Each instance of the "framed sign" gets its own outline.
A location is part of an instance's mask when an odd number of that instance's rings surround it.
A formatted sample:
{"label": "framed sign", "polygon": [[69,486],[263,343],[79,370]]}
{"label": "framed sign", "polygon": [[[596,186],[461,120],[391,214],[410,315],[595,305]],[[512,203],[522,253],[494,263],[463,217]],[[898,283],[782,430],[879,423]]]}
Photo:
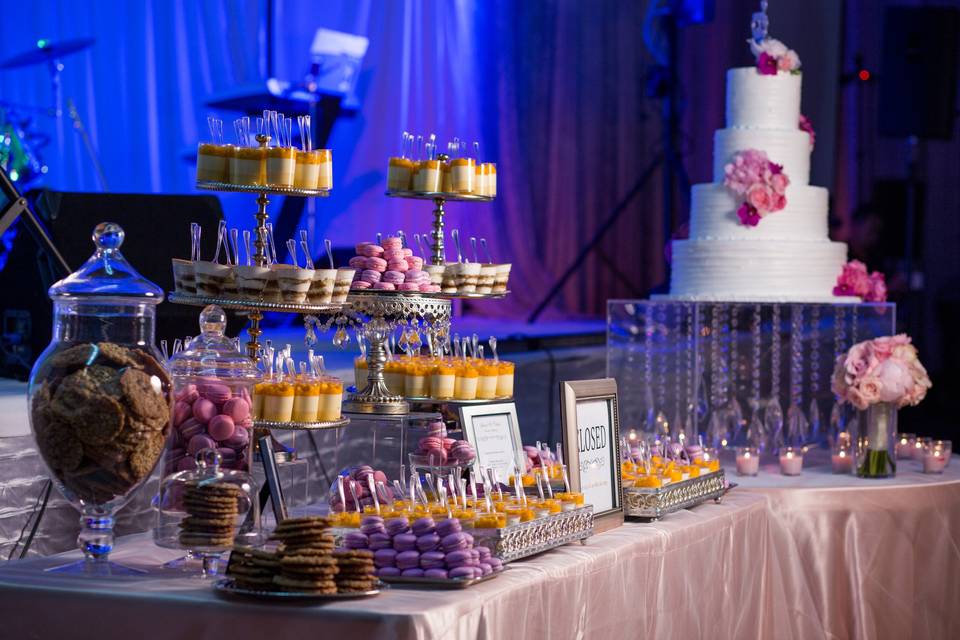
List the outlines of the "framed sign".
{"label": "framed sign", "polygon": [[459,412],[464,438],[474,446],[477,458],[477,463],[480,468],[491,468],[495,470],[499,482],[506,484],[518,465],[522,470],[525,456],[518,423],[515,402],[479,405],[460,405]]}
{"label": "framed sign", "polygon": [[604,379],[561,382],[561,407],[564,448],[572,491],[583,493],[585,502],[594,506],[595,531],[600,532],[623,524],[620,457],[619,417],[616,380],[610,378]]}

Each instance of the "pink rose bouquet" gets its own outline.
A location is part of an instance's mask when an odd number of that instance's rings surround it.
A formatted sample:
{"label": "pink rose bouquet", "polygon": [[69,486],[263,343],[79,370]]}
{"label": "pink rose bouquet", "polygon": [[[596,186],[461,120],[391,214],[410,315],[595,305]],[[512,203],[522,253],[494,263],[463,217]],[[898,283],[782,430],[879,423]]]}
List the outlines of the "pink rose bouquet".
{"label": "pink rose bouquet", "polygon": [[759,45],[752,39],[748,40],[752,53],[756,57],[758,72],[762,75],[775,75],[780,71],[798,74],[801,64],[800,60],[796,52],[786,47],[781,41],[771,38],[765,38]]}
{"label": "pink rose bouquet", "polygon": [[844,266],[832,293],[837,296],[856,296],[867,302],[885,302],[887,298],[887,290],[884,275],[877,271],[869,273],[865,264],[854,259]]}
{"label": "pink rose bouquet", "polygon": [[908,336],[902,334],[894,336],[886,336],[859,343],[851,347],[847,354],[839,358],[832,379],[832,389],[839,399],[848,403],[860,410],[866,410],[868,406],[880,403],[891,403],[900,408],[908,405],[915,406],[921,402],[932,385],[927,372],[919,360],[917,352]]}
{"label": "pink rose bouquet", "polygon": [[783,167],[769,160],[764,150],[748,149],[736,153],[724,169],[725,174],[724,185],[737,195],[743,198],[743,202],[737,210],[737,214],[742,224],[755,227],[763,217],[770,213],[782,210],[786,205],[785,192],[790,183],[789,178],[783,172]]}
{"label": "pink rose bouquet", "polygon": [[808,133],[810,140],[810,145],[811,151],[815,146],[816,134],[811,121],[804,115],[800,113],[799,120],[799,129]]}

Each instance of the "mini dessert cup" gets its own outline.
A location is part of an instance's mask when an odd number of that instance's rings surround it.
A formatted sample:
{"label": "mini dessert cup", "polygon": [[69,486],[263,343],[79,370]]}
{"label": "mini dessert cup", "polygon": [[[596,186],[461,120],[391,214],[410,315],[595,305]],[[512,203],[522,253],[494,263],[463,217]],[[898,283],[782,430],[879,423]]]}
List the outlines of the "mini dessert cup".
{"label": "mini dessert cup", "polygon": [[194,262],[180,259],[172,259],[172,264],[174,277],[175,291],[191,295],[196,295],[197,291],[197,286]]}
{"label": "mini dessert cup", "polygon": [[308,294],[308,299],[311,303],[320,304],[331,303],[334,293],[334,285],[337,274],[337,269],[315,269],[314,276]]}
{"label": "mini dessert cup", "polygon": [[294,385],[287,382],[265,382],[255,385],[255,397],[262,396],[260,419],[267,421],[280,422],[291,422],[295,399],[295,390]]}
{"label": "mini dessert cup", "polygon": [[289,265],[274,264],[269,267],[270,271],[266,280],[262,295],[265,302],[281,302],[281,294],[279,284],[278,272]]}
{"label": "mini dessert cup", "polygon": [[317,420],[323,422],[332,422],[340,419],[342,414],[343,384],[340,379],[332,376],[324,376],[320,379],[319,386],[320,391]]}
{"label": "mini dessert cup", "polygon": [[235,267],[235,273],[237,292],[239,297],[246,299],[260,299],[263,293],[270,275],[271,271],[269,267],[254,266],[241,266]]}
{"label": "mini dessert cup", "polygon": [[230,265],[229,264],[227,276],[223,284],[221,295],[228,298],[238,298],[238,287],[236,279],[236,266]]}
{"label": "mini dessert cup", "polygon": [[337,270],[336,278],[334,284],[333,303],[341,303],[345,302],[355,275],[356,269],[348,267],[342,267]]}
{"label": "mini dessert cup", "polygon": [[496,391],[497,397],[513,397],[514,393],[514,384],[515,366],[513,362],[505,361],[499,361],[498,366],[499,370]]}
{"label": "mini dessert cup", "polygon": [[266,149],[259,147],[238,147],[230,159],[229,181],[234,184],[249,185],[264,185],[266,181]]}
{"label": "mini dessert cup", "polygon": [[491,197],[496,197],[497,193],[497,176],[495,163],[484,163],[482,164],[484,180],[484,195]]}
{"label": "mini dessert cup", "polygon": [[499,375],[499,367],[497,363],[488,361],[479,366],[479,377],[476,395],[477,399],[494,399],[497,395],[497,390]]}
{"label": "mini dessert cup", "polygon": [[445,267],[444,265],[424,265],[423,269],[430,275],[430,284],[442,285],[443,283]]}
{"label": "mini dessert cup", "polygon": [[320,396],[320,387],[315,381],[310,380],[294,384],[294,401],[291,413],[292,421],[297,422],[315,422],[317,418]]}
{"label": "mini dessert cup", "polygon": [[441,171],[440,167],[441,163],[437,160],[426,160],[419,163],[417,172],[414,178],[413,190],[428,192],[439,192],[441,189]]}
{"label": "mini dessert cup", "polygon": [[448,163],[442,163],[440,168],[441,172],[441,191],[445,193],[452,193],[451,170],[451,165]]}
{"label": "mini dessert cup", "polygon": [[387,187],[389,191],[405,191],[409,190],[411,185],[413,165],[411,161],[401,157],[391,157],[388,164]]}
{"label": "mini dessert cup", "polygon": [[295,267],[291,265],[275,265],[275,267],[285,267],[276,270],[281,300],[288,303],[299,304],[306,301],[307,293],[311,286],[315,271],[312,269],[306,269]]}
{"label": "mini dessert cup", "polygon": [[229,178],[229,159],[233,152],[231,145],[219,145],[207,143],[198,144],[196,182],[227,182]]}
{"label": "mini dessert cup", "polygon": [[481,269],[481,263],[459,263],[456,273],[456,287],[458,293],[471,293],[476,292]]}
{"label": "mini dessert cup", "polygon": [[457,293],[457,281],[461,263],[453,263],[445,265],[441,284],[443,293]]}
{"label": "mini dessert cup", "polygon": [[457,370],[455,385],[456,389],[455,394],[457,400],[473,400],[477,398],[477,393],[479,381],[479,371],[475,368],[471,366],[465,366]]}
{"label": "mini dessert cup", "polygon": [[508,263],[506,264],[501,264],[497,265],[497,270],[493,286],[493,293],[504,293],[507,291],[507,287],[512,264]]}
{"label": "mini dessert cup", "polygon": [[206,296],[216,296],[221,295],[226,284],[231,274],[231,266],[207,261],[199,261],[194,263],[196,277],[197,293]]}
{"label": "mini dessert cup", "polygon": [[451,170],[450,189],[452,193],[470,194],[474,192],[475,176],[475,161],[471,158],[455,158],[450,162]]}
{"label": "mini dessert cup", "polygon": [[496,278],[498,265],[490,264],[483,264],[481,267],[480,273],[477,285],[477,292],[487,294],[492,293],[494,284]]}
{"label": "mini dessert cup", "polygon": [[456,368],[451,365],[445,364],[439,364],[432,370],[430,383],[431,391],[431,397],[435,399],[447,399],[454,397],[456,374]]}
{"label": "mini dessert cup", "polygon": [[287,187],[293,186],[296,166],[296,149],[289,147],[270,147],[266,149],[266,181],[268,185]]}
{"label": "mini dessert cup", "polygon": [[332,151],[329,149],[321,149],[314,152],[319,157],[319,170],[317,188],[324,190],[331,190],[333,186],[332,167]]}
{"label": "mini dessert cup", "polygon": [[316,189],[318,182],[320,163],[319,157],[315,152],[298,151],[296,154],[296,163],[294,175],[294,186],[303,189]]}

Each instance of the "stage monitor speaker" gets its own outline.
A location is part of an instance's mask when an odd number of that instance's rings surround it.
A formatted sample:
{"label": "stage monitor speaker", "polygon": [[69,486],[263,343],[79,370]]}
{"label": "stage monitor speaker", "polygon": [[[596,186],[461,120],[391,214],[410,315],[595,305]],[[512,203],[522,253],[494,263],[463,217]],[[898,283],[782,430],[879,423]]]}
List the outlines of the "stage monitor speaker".
{"label": "stage monitor speaker", "polygon": [[[197,222],[202,226],[201,257],[212,260],[216,245],[216,232],[223,215],[219,199],[215,196],[136,194],[75,193],[43,190],[35,199],[34,211],[45,223],[56,245],[72,270],[77,269],[94,251],[91,235],[95,226],[102,221],[116,222],[125,230],[125,239],[121,251],[130,263],[143,275],[168,292],[173,290],[171,257],[190,257],[190,222]],[[51,340],[52,306],[47,296],[47,290],[54,280],[34,239],[19,228],[7,263],[0,272],[0,289],[3,293],[2,315],[3,327],[0,376],[26,379],[33,361]],[[199,308],[163,302],[158,308],[156,334],[157,341],[197,335]],[[232,314],[228,329],[231,336],[242,331],[244,321]],[[6,357],[10,345],[21,345],[16,360]]]}
{"label": "stage monitor speaker", "polygon": [[885,16],[880,84],[879,127],[881,135],[891,137],[916,136],[920,138],[948,140],[952,137],[956,112],[958,33],[960,26],[960,11],[955,7],[898,7],[888,7]]}

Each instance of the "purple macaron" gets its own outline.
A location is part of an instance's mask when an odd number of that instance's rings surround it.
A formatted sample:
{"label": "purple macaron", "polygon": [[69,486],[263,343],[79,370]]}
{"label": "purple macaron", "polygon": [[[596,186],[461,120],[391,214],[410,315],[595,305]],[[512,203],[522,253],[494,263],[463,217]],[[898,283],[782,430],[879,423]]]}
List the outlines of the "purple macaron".
{"label": "purple macaron", "polygon": [[220,414],[215,416],[209,421],[207,429],[210,436],[220,442],[225,441],[232,437],[236,429],[234,420],[229,416]]}
{"label": "purple macaron", "polygon": [[209,448],[216,448],[216,441],[208,436],[202,435],[197,435],[190,439],[187,448],[187,452],[190,456],[194,456],[202,450]]}
{"label": "purple macaron", "polygon": [[416,551],[411,550],[409,551],[404,551],[397,554],[395,558],[396,567],[402,570],[420,567],[420,554]]}
{"label": "purple macaron", "polygon": [[442,538],[454,533],[462,532],[462,526],[458,518],[448,518],[440,521],[436,526],[436,533]]}
{"label": "purple macaron", "polygon": [[201,397],[193,405],[192,409],[193,417],[200,423],[205,424],[217,414],[217,407],[212,401]]}
{"label": "purple macaron", "polygon": [[443,552],[435,551],[428,551],[420,555],[420,567],[426,570],[444,567],[445,554]]}
{"label": "purple macaron", "polygon": [[429,517],[425,517],[416,520],[413,524],[412,529],[412,533],[418,536],[434,533],[436,528],[434,520]]}
{"label": "purple macaron", "polygon": [[366,516],[361,523],[360,531],[368,535],[379,533],[386,534],[387,532],[384,526],[383,519],[378,516]]}
{"label": "purple macaron", "polygon": [[457,567],[449,570],[448,575],[449,579],[470,579],[476,577],[476,570],[474,567],[462,566]]}
{"label": "purple macaron", "polygon": [[401,571],[395,567],[389,566],[387,567],[381,567],[377,568],[376,573],[379,577],[396,577],[401,575]]}
{"label": "purple macaron", "polygon": [[493,571],[491,564],[481,562],[478,566],[481,570],[484,576],[491,574]]}
{"label": "purple macaron", "polygon": [[438,568],[432,568],[424,571],[423,577],[427,578],[436,579],[448,579],[448,573],[446,570]]}
{"label": "purple macaron", "polygon": [[478,551],[480,561],[484,562],[490,558],[492,554],[489,548],[483,545],[474,548]]}
{"label": "purple macaron", "polygon": [[367,549],[369,545],[368,537],[364,534],[359,532],[349,532],[344,537],[344,545],[350,549]]}
{"label": "purple macaron", "polygon": [[409,533],[402,533],[393,537],[392,543],[394,548],[399,552],[413,550],[417,549],[418,537]]}
{"label": "purple macaron", "polygon": [[440,537],[435,534],[426,534],[416,538],[416,547],[422,552],[435,550],[439,547],[440,541]]}
{"label": "purple macaron", "polygon": [[392,536],[396,536],[401,534],[405,534],[409,529],[409,520],[405,517],[399,517],[395,518],[392,518],[384,522],[386,533]]}
{"label": "purple macaron", "polygon": [[390,549],[392,550],[392,540],[389,535],[382,533],[373,533],[368,536],[369,544],[369,548],[373,550]]}
{"label": "purple macaron", "polygon": [[412,568],[403,570],[401,574],[404,577],[423,577],[425,572],[422,568],[416,567],[418,568]]}
{"label": "purple macaron", "polygon": [[467,548],[469,545],[465,534],[461,532],[449,534],[441,539],[441,548],[446,552],[450,552]]}
{"label": "purple macaron", "polygon": [[374,556],[374,560],[375,566],[379,568],[386,567],[392,567],[396,566],[396,558],[398,554],[394,549],[385,548],[375,551]]}
{"label": "purple macaron", "polygon": [[178,428],[181,436],[186,443],[194,436],[203,434],[204,430],[204,425],[194,417],[190,417],[181,424]]}
{"label": "purple macaron", "polygon": [[448,553],[445,558],[445,563],[447,568],[450,569],[462,566],[474,566],[474,561],[469,549],[463,549]]}

